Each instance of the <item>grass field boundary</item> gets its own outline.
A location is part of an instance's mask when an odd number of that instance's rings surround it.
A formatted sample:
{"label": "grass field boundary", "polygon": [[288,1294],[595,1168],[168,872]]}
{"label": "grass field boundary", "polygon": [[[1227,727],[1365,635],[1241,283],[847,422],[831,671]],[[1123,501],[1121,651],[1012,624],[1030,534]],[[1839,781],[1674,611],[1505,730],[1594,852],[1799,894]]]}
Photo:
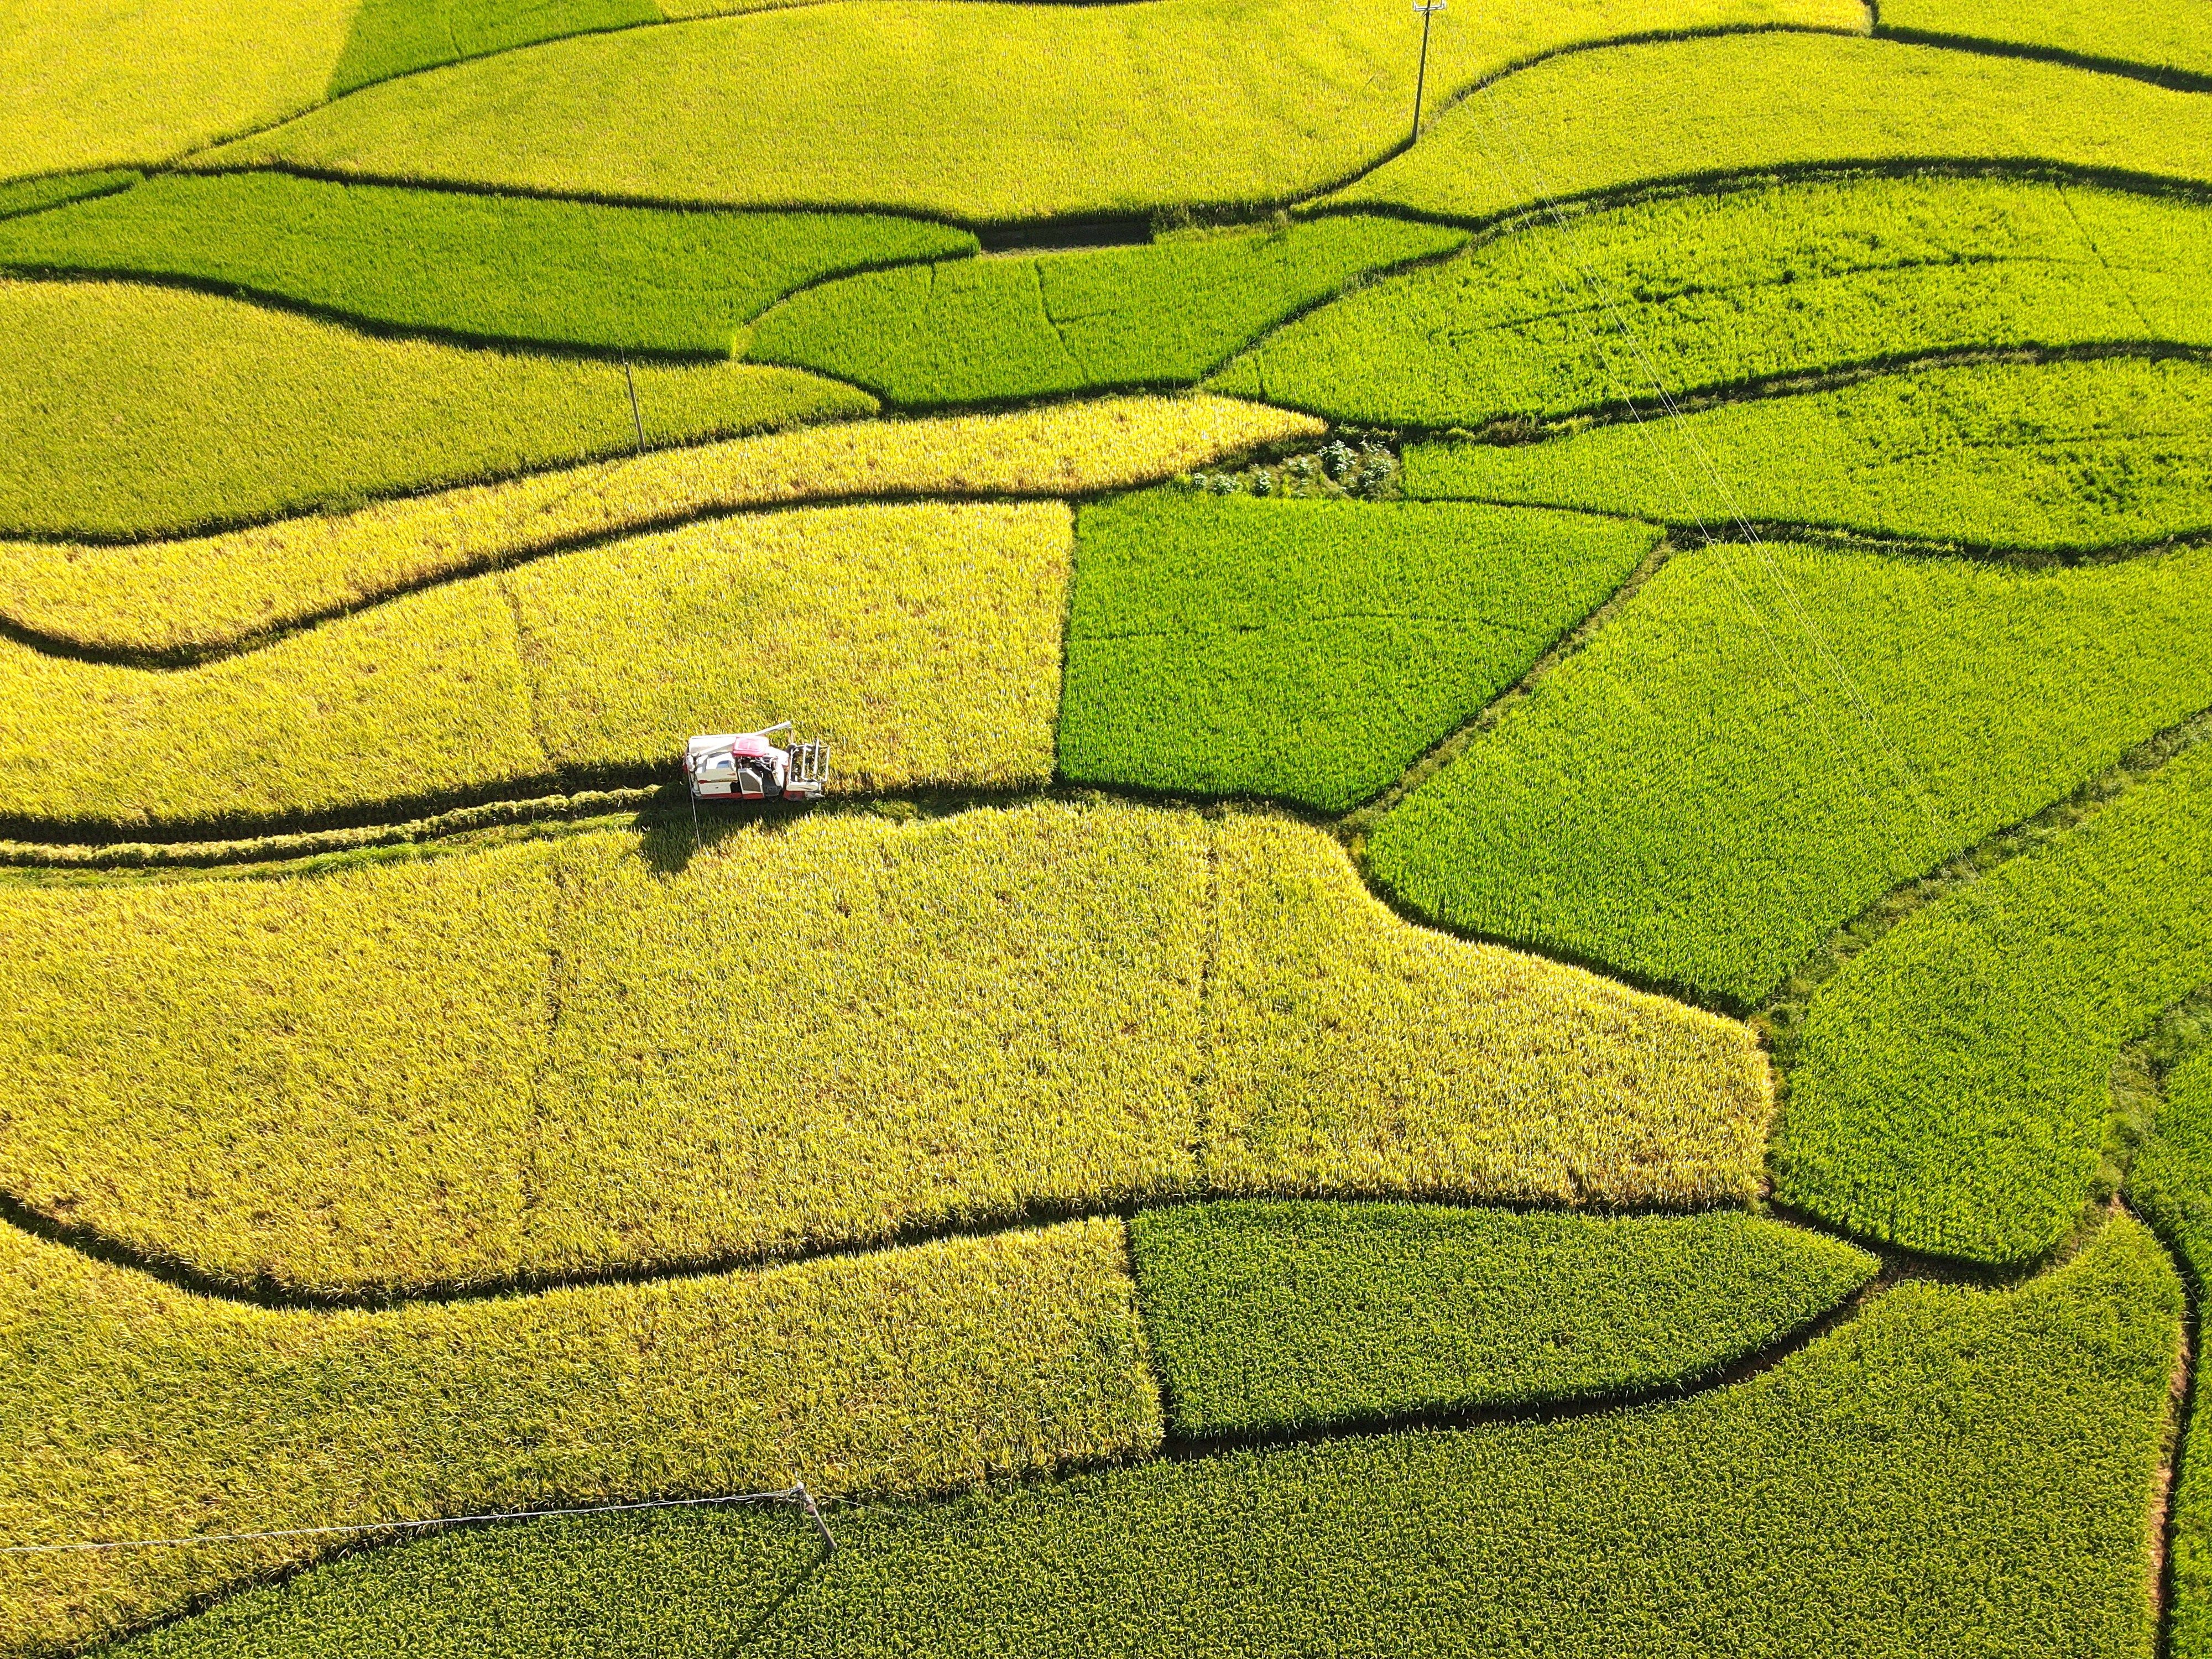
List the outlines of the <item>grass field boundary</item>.
{"label": "grass field boundary", "polygon": [[[353,96],[362,88],[248,131],[234,133],[175,158],[157,171],[222,172],[272,170],[331,181],[591,202],[606,205],[732,210],[728,202],[623,192],[556,191],[521,185],[489,185],[464,179],[333,169],[276,159],[246,165],[196,164],[227,145],[261,137]],[[1735,36],[1786,33],[1865,40],[1867,30],[1786,22],[1719,24],[1635,32],[1595,40],[1567,42],[1515,58],[1427,105],[1424,132],[1460,103],[1503,80],[1559,58],[1621,47]],[[1384,152],[1328,180],[1281,197],[1182,201],[1154,210],[1154,223],[1210,224],[1257,221],[1277,210],[1295,210],[1354,185],[1413,147],[1409,137],[1395,141]],[[1103,216],[1091,209],[1011,219],[916,212],[913,206],[878,207],[846,202],[838,210],[922,218],[983,234],[1097,224]],[[582,32],[586,34],[627,33],[637,28],[716,24],[830,3],[830,0],[794,0],[793,4]],[[975,0],[1042,10],[1151,4],[1153,0]],[[794,201],[747,204],[746,211],[825,211],[819,204]],[[461,61],[477,63],[581,36],[571,36],[507,48]],[[390,76],[374,85],[386,85],[452,67],[444,64]]]}
{"label": "grass field boundary", "polygon": [[[2007,364],[2027,366],[2124,360],[2212,362],[2212,347],[2166,340],[2114,340],[2054,347],[2019,345],[1957,348],[1857,359],[1814,370],[1752,376],[1668,393],[1674,410],[1686,416],[1717,408],[1842,390],[1872,380],[1903,377],[1946,369]],[[1595,428],[1627,424],[1641,417],[1626,398],[1565,413],[1535,422],[1510,418],[1477,428],[1402,423],[1393,429],[1401,441],[1454,441],[1512,447],[1567,439]]]}
{"label": "grass field boundary", "polygon": [[[1334,818],[1338,832],[1370,890],[1382,892],[1364,859],[1366,833],[1419,786],[1448,765],[1566,659],[1580,653],[1593,635],[1624,608],[1680,547],[1671,538],[1662,538],[1602,602],[1547,648],[1522,676],[1490,699],[1480,710],[1424,753],[1393,782],[1372,799]],[[1432,919],[1401,908],[1386,897],[1402,918],[1428,927],[1443,927]],[[1591,963],[1569,963],[1575,966],[1594,967],[1611,978],[1623,979],[1619,970]],[[1594,517],[1611,517],[1638,523],[1649,522],[1626,514],[1589,514]]]}
{"label": "grass field boundary", "polygon": [[[886,490],[864,494],[849,492],[788,501],[684,509],[615,527],[547,539],[400,582],[349,605],[333,605],[245,635],[225,645],[149,652],[106,647],[25,626],[0,611],[0,639],[50,657],[150,673],[183,672],[264,650],[285,640],[370,611],[405,598],[464,582],[480,580],[547,559],[696,525],[857,507],[927,506],[1019,506],[1060,501],[1076,506],[1127,492],[1133,486],[1115,485],[1080,492],[1042,489],[1033,493],[1008,491]],[[1224,454],[1223,462],[1243,461],[1281,447],[1309,447],[1311,440],[1297,438]]]}
{"label": "grass field boundary", "polygon": [[[1830,158],[1802,162],[1778,161],[1656,175],[1621,185],[1566,192],[1553,199],[1558,209],[1570,215],[1632,206],[1650,200],[1719,194],[1742,188],[1867,178],[2011,179],[2078,185],[2131,195],[2177,198],[2201,204],[2212,201],[2212,179],[2091,167],[2046,158],[1923,155],[1868,158]],[[1340,201],[1301,198],[1288,209],[1304,217],[1352,213],[1382,215],[1463,228],[1477,233],[1505,233],[1551,218],[1551,209],[1535,202],[1476,215],[1423,209],[1386,200]]]}
{"label": "grass field boundary", "polygon": [[2081,53],[2063,48],[2022,41],[2015,42],[1948,32],[1888,27],[1877,24],[1872,38],[1987,57],[2024,58],[2148,82],[2170,91],[2212,92],[2212,75],[2151,64],[2121,57]]}

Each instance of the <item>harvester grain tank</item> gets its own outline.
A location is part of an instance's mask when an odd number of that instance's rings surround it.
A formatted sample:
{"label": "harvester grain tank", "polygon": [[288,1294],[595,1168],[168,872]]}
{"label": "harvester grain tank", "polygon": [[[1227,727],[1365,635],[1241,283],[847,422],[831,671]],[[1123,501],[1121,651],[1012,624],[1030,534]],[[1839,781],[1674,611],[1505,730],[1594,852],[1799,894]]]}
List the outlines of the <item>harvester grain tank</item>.
{"label": "harvester grain tank", "polygon": [[775,743],[775,734],[791,731],[791,722],[783,721],[757,732],[692,736],[686,744],[683,769],[693,800],[757,803],[775,800],[803,801],[818,799],[826,790],[828,744],[819,740]]}

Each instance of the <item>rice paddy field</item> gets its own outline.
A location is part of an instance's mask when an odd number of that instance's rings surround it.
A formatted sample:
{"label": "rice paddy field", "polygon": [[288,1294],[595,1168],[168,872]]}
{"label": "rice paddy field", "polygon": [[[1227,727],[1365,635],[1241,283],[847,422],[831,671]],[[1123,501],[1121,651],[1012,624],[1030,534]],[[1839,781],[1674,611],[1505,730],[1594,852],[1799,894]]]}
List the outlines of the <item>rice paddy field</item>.
{"label": "rice paddy field", "polygon": [[1356,0],[212,0],[0,2],[0,1659],[899,1659],[1212,1654],[1260,1659],[2212,1659],[2212,1422],[2199,1356],[2212,1247],[2212,24],[2191,0],[2052,9],[1991,0],[1554,0],[1419,11]]}

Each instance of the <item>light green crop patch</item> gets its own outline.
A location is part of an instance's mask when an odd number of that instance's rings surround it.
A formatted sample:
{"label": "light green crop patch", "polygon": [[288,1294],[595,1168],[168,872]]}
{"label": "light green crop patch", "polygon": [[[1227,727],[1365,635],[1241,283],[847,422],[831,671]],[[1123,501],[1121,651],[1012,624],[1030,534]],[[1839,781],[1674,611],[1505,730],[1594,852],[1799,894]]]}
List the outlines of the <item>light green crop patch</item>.
{"label": "light green crop patch", "polygon": [[[775,1610],[749,1630],[750,1654],[940,1659],[1005,1650],[1032,1659],[1176,1659],[1194,1652],[1243,1659],[1339,1648],[1361,1654],[1484,1652],[1510,1630],[1530,1649],[1640,1659],[1711,1659],[1753,1631],[1782,1654],[2002,1654],[2024,1659],[2152,1654],[2150,1514],[2184,1307],[2180,1284],[2146,1228],[2122,1218],[2065,1267],[2008,1292],[1908,1281],[1848,1324],[1746,1383],[1639,1409],[1164,1461],[968,1498],[926,1511],[879,1510],[842,1518],[834,1559],[760,1550],[756,1520],[698,1522],[693,1567],[660,1565],[679,1545],[641,1524],[633,1533],[664,1606],[746,1540],[757,1574],[697,1603],[702,1617],[651,1650],[706,1655],[732,1595]],[[520,1559],[534,1579],[562,1586],[558,1533],[535,1545],[495,1535],[360,1557],[149,1636],[131,1659],[333,1659],[358,1653],[361,1631],[404,1631],[410,1650],[466,1659],[495,1638],[518,1659],[570,1654],[568,1632],[533,1606],[501,1616],[448,1580]],[[629,1586],[618,1578],[582,1605],[609,1622]]]}
{"label": "light green crop patch", "polygon": [[506,51],[562,36],[660,21],[664,14],[653,0],[361,0],[345,47],[332,71],[328,95],[336,99],[368,83],[450,62]]}
{"label": "light green crop patch", "polygon": [[2007,1266],[2027,1263],[2055,1249],[2075,1226],[2096,1178],[2111,1103],[2111,1072],[2122,1044],[2144,1030],[2166,1005],[2212,980],[2212,746],[2200,744],[2081,824],[1910,917],[1844,967],[1813,1000],[1775,1153],[1778,1198],[1863,1234],[1919,1250]]}
{"label": "light green crop patch", "polygon": [[1068,508],[1056,502],[845,507],[712,521],[565,555],[407,596],[237,656],[171,672],[89,664],[0,641],[0,705],[15,717],[0,732],[0,817],[69,828],[270,823],[536,792],[607,775],[671,777],[685,738],[699,731],[755,730],[788,717],[833,746],[833,785],[842,790],[1036,784],[1050,776],[1071,528]]}
{"label": "light green crop patch", "polygon": [[1616,616],[1462,754],[1382,819],[1368,844],[1371,869],[1402,902],[1459,928],[1568,953],[1742,1005],[1757,1001],[1825,936],[1899,883],[2063,796],[2146,738],[2212,702],[2212,660],[2201,644],[2212,629],[2212,549],[2039,574],[1972,562],[1723,543],[1674,556]]}
{"label": "light green crop patch", "polygon": [[1060,739],[1060,769],[1070,779],[1200,793],[1260,795],[1339,811],[1379,791],[1528,669],[1557,638],[1600,605],[1660,539],[1654,527],[1592,518],[1469,506],[1212,497],[1166,489],[1085,507],[1079,514]]}
{"label": "light green crop patch", "polygon": [[2212,369],[2197,360],[2111,359],[2031,365],[1993,364],[1875,378],[1835,391],[1723,405],[1673,421],[1611,425],[1534,445],[1420,444],[1407,449],[1403,484],[1409,494],[1630,514],[1686,529],[1748,521],[2013,550],[2075,551],[2148,544],[2212,532]]}
{"label": "light green crop patch", "polygon": [[[783,1489],[798,1473],[818,1497],[920,1497],[1157,1448],[1162,1430],[1119,1222],[1108,1218],[736,1274],[359,1312],[280,1312],[195,1296],[8,1228],[0,1235],[0,1431],[16,1450],[0,1474],[0,1533],[11,1545],[351,1526],[453,1515]],[[13,1655],[74,1650],[374,1534],[0,1559],[0,1647]]]}
{"label": "light green crop patch", "polygon": [[1860,166],[1921,161],[2030,161],[2188,182],[2212,182],[2212,134],[2195,94],[2058,64],[1883,40],[1775,33],[1656,42],[1555,57],[1462,102],[1415,146],[1328,199],[1348,206],[1391,205],[1468,222],[1638,185],[1808,167]]}
{"label": "light green crop patch", "polygon": [[129,192],[0,227],[0,264],[28,270],[187,279],[377,324],[472,340],[729,356],[739,326],[789,290],[842,271],[975,251],[972,234],[919,221],[873,215],[740,214],[639,208],[331,183],[276,173],[168,174]]}
{"label": "light green crop patch", "polygon": [[[2127,1180],[2126,1198],[2155,1226],[2179,1257],[2185,1273],[2201,1299],[2212,1279],[2212,1051],[2202,1048],[2168,1074],[2152,1135],[2138,1152]],[[2201,1659],[2212,1650],[2212,1413],[2204,1373],[2200,1367],[2192,1379],[2191,1411],[2172,1514],[2169,1639],[2175,1659]]]}
{"label": "light green crop patch", "polygon": [[635,449],[638,419],[655,447],[875,410],[866,394],[793,371],[734,364],[636,365],[637,413],[619,362],[470,349],[425,341],[379,338],[225,298],[125,284],[0,282],[0,330],[12,343],[0,357],[0,532],[38,536],[126,539],[256,521],[378,495],[497,477]]}
{"label": "light green crop patch", "polygon": [[[282,162],[310,170],[638,199],[748,206],[886,208],[978,223],[1090,213],[1146,213],[1182,204],[1275,203],[1297,198],[1347,176],[1403,140],[1414,90],[1419,21],[1402,10],[1389,23],[1363,0],[1264,0],[1256,10],[1219,0],[1161,0],[1139,7],[1044,4],[949,5],[896,0],[882,5],[813,6],[588,36],[378,85],[283,127],[210,154],[213,167]],[[1657,31],[1784,24],[1863,32],[1867,15],[1856,0],[1547,0],[1534,6],[1473,10],[1435,32],[1427,89],[1434,99],[1552,51]]]}
{"label": "light green crop patch", "polygon": [[1772,1102],[1765,1060],[1746,1028],[1555,964],[1410,928],[1364,893],[1340,848],[1307,825],[1108,804],[987,809],[909,826],[857,811],[731,826],[695,851],[688,817],[644,835],[610,832],[301,878],[0,889],[0,993],[26,1017],[0,1025],[0,1184],[32,1210],[230,1281],[360,1293],[713,1262],[1201,1191],[1434,1194],[1549,1203],[1698,1206],[1749,1199],[1758,1188]]}
{"label": "light green crop patch", "polygon": [[1130,1247],[1150,1336],[1175,1431],[1191,1436],[1238,1434],[1408,1418],[1417,1413],[1630,1397],[1692,1385],[1827,1314],[1878,1272],[1877,1258],[1827,1237],[1735,1212],[1683,1217],[1608,1217],[1465,1210],[1441,1206],[1237,1201],[1145,1211],[1130,1221]]}
{"label": "light green crop patch", "polygon": [[1216,375],[1214,387],[1354,421],[1436,428],[1546,420],[1676,396],[1956,350],[2212,343],[2197,275],[2212,258],[2212,210],[2186,200],[2010,179],[1877,177],[1769,184],[1674,196],[1523,223],[1443,265],[1377,283],[1296,320]]}
{"label": "light green crop patch", "polygon": [[861,386],[898,404],[923,406],[989,401],[1100,388],[1189,385],[1283,318],[1334,295],[1362,273],[1451,251],[1465,233],[1382,218],[1336,217],[1246,234],[1173,237],[1138,247],[913,267],[847,278],[796,295],[763,318],[746,350],[751,360],[803,368]]}

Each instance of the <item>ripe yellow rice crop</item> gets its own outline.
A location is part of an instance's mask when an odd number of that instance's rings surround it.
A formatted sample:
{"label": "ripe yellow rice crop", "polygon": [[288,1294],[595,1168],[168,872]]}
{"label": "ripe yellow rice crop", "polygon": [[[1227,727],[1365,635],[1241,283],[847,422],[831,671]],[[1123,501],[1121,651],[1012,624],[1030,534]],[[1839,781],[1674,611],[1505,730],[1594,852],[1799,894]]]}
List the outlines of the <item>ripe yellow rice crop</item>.
{"label": "ripe yellow rice crop", "polygon": [[1264,818],[1119,804],[1041,803],[908,825],[863,811],[735,825],[696,852],[688,820],[645,835],[612,830],[295,878],[0,886],[0,1186],[33,1211],[223,1279],[347,1294],[736,1260],[1019,1214],[1207,1192],[1415,1192],[1543,1202],[1692,1205],[1743,1199],[1757,1184],[1770,1103],[1765,1063],[1746,1028],[1567,969],[1413,928],[1362,892],[1343,851],[1321,830]]}
{"label": "ripe yellow rice crop", "polygon": [[360,0],[137,0],[129,5],[56,3],[56,0],[0,0],[0,178],[165,161],[179,151],[282,118],[319,102],[345,45]]}
{"label": "ripe yellow rice crop", "polygon": [[1037,783],[1050,776],[1072,520],[1055,502],[839,507],[710,522],[563,556],[403,598],[247,653],[186,670],[155,671],[82,663],[0,641],[0,817],[67,828],[286,821],[544,789],[616,771],[672,767],[686,735],[702,730],[750,730],[789,716],[833,745],[833,782],[865,788]]}
{"label": "ripe yellow rice crop", "polygon": [[1321,433],[1314,418],[1231,399],[1202,395],[1110,398],[984,416],[824,426],[679,449],[190,540],[96,547],[0,542],[0,612],[23,629],[98,649],[156,654],[224,647],[258,634],[359,605],[398,589],[596,536],[744,507],[864,495],[1077,495],[1146,483],[1258,447]]}
{"label": "ripe yellow rice crop", "polygon": [[[797,1472],[817,1495],[919,1496],[1157,1447],[1162,1430],[1119,1221],[1105,1218],[743,1273],[362,1312],[284,1312],[210,1299],[0,1228],[0,1438],[18,1450],[0,1463],[0,1540],[52,1543],[254,1531],[784,1488]],[[0,1651],[67,1652],[349,1541],[294,1537],[228,1545],[0,1559]]]}
{"label": "ripe yellow rice crop", "polygon": [[[1407,136],[1421,26],[1403,6],[1381,10],[1369,0],[1158,0],[1139,6],[930,3],[876,0],[599,34],[384,83],[204,157],[210,167],[275,164],[396,179],[728,205],[889,208],[977,222],[1215,203],[1281,202],[1323,187],[1386,155]],[[1436,101],[1543,55],[1614,38],[1775,24],[1864,32],[1868,15],[1858,0],[1541,0],[1530,5],[1471,7],[1437,18],[1426,89]]]}

